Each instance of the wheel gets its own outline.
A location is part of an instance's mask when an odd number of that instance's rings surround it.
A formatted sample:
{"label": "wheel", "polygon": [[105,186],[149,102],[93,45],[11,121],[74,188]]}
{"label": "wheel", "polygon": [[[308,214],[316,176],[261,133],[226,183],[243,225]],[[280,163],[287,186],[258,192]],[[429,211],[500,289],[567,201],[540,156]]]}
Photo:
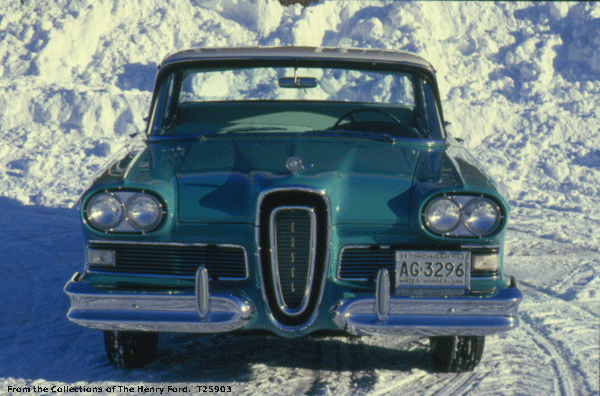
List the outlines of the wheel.
{"label": "wheel", "polygon": [[461,372],[472,371],[480,361],[482,357],[485,341],[485,337],[481,336],[444,336],[440,337],[430,337],[431,357],[434,370],[438,372]]}
{"label": "wheel", "polygon": [[[396,117],[392,114],[378,109],[362,108],[358,108],[347,113],[340,117],[329,130],[340,130],[347,129],[370,133],[383,133],[401,137],[417,138],[421,138],[421,136],[417,130],[405,125]],[[354,116],[356,113],[368,112],[380,114],[390,119],[393,122],[383,121],[357,121]],[[341,122],[349,118],[349,122],[345,124]]]}
{"label": "wheel", "polygon": [[332,129],[337,129],[342,121],[349,117],[352,122],[355,122],[354,114],[365,112],[372,112],[382,114],[387,117],[394,121],[398,125],[402,126],[402,123],[393,115],[387,112],[378,109],[360,108],[351,111],[340,117],[333,126]]}
{"label": "wheel", "polygon": [[141,368],[153,360],[156,355],[158,340],[158,333],[146,332],[124,331],[104,331],[104,340],[107,357],[110,362],[117,368]]}

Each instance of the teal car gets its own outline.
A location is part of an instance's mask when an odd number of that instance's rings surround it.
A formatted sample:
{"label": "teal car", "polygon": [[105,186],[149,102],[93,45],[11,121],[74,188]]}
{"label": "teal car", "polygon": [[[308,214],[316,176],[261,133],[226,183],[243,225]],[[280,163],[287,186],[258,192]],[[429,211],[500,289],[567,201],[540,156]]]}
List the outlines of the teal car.
{"label": "teal car", "polygon": [[509,206],[497,186],[465,149],[446,132],[434,67],[421,57],[405,52],[343,48],[267,47],[191,49],[167,57],[159,67],[145,136],[119,154],[81,197],[80,209],[86,246],[84,270],[74,274],[64,289],[70,300],[69,320],[77,325],[103,330],[107,357],[117,367],[142,367],[156,357],[158,333],[259,333],[291,338],[322,334],[421,336],[430,338],[432,370],[443,372],[471,371],[482,358],[485,337],[517,327],[520,295],[515,279],[503,276],[503,249]]}

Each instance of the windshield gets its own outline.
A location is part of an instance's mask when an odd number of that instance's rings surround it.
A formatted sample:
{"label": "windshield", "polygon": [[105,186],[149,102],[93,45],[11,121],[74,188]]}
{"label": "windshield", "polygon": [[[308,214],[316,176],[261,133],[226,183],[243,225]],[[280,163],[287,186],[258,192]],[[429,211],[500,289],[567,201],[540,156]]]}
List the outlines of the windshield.
{"label": "windshield", "polygon": [[440,128],[436,125],[438,117],[430,112],[437,109],[421,78],[408,73],[326,68],[264,67],[254,67],[245,69],[191,69],[177,70],[164,79],[159,89],[153,111],[150,134],[155,135],[197,135],[221,133],[254,133],[258,131],[271,133],[308,132],[348,133],[355,132],[417,138],[438,138]]}
{"label": "windshield", "polygon": [[[415,102],[413,88],[409,75],[382,73],[366,71],[331,69],[284,68],[256,68],[252,69],[203,71],[199,70],[189,70],[184,73],[179,103],[206,101],[255,100],[309,100],[401,104],[413,107]],[[317,81],[314,87],[295,86],[279,86],[282,78],[299,79]]]}

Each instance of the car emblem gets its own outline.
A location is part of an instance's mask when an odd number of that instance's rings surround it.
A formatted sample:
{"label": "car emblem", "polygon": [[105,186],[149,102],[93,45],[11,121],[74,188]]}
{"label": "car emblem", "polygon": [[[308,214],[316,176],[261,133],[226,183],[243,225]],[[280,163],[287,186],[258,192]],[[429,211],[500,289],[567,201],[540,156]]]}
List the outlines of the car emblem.
{"label": "car emblem", "polygon": [[286,167],[290,172],[295,173],[299,170],[303,168],[302,165],[302,160],[297,157],[291,157],[287,159],[286,163]]}

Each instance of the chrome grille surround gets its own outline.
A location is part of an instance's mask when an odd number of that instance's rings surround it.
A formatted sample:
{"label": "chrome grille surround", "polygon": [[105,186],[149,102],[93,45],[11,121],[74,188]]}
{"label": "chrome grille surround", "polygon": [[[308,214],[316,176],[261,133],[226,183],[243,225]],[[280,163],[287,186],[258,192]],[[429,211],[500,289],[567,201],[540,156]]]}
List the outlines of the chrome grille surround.
{"label": "chrome grille surround", "polygon": [[194,280],[198,269],[201,265],[205,266],[211,279],[238,281],[249,279],[249,273],[247,253],[243,246],[228,244],[177,243],[91,240],[87,246],[96,249],[109,249],[115,251],[115,264],[110,266],[102,265],[86,265],[86,271],[90,273],[123,275],[147,277],[161,277]]}
{"label": "chrome grille surround", "polygon": [[[322,298],[326,280],[329,256],[329,250],[331,235],[330,207],[329,200],[324,191],[305,187],[294,186],[267,190],[261,193],[258,200],[256,223],[256,239],[258,248],[259,270],[262,292],[270,320],[279,328],[286,331],[296,331],[304,329],[314,322],[317,317]],[[283,209],[292,207],[314,212],[314,220],[311,227],[315,233],[313,249],[314,253],[314,262],[310,284],[306,287],[308,294],[302,303],[294,308],[286,307],[278,302],[274,272],[273,248],[271,242],[271,224],[272,212],[279,208]]]}

